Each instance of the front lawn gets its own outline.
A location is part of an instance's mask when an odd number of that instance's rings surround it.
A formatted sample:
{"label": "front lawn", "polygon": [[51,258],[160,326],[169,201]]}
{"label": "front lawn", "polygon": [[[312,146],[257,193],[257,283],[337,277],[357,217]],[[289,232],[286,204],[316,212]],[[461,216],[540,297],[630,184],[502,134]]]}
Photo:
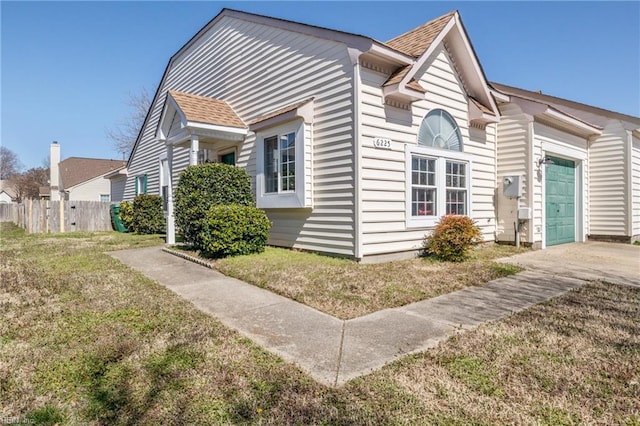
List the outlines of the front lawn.
{"label": "front lawn", "polygon": [[427,352],[407,357],[337,389],[321,386],[296,367],[267,352],[165,288],[103,253],[108,250],[140,247],[163,243],[158,237],[111,233],[29,236],[4,225],[0,229],[0,420],[42,424],[115,425],[144,424],[267,424],[386,425],[404,424],[479,425],[502,424],[619,424],[638,425],[640,419],[640,289],[595,283],[502,320],[465,332]]}
{"label": "front lawn", "polygon": [[525,251],[511,246],[494,245],[474,250],[471,261],[460,263],[438,262],[425,258],[376,264],[359,264],[350,260],[333,258],[316,254],[269,247],[261,254],[234,257],[213,261],[215,268],[225,274],[267,289],[342,319],[350,319],[383,309],[396,307],[459,290],[469,286],[481,285],[494,279],[517,273],[520,269],[516,266],[496,263],[491,260]]}

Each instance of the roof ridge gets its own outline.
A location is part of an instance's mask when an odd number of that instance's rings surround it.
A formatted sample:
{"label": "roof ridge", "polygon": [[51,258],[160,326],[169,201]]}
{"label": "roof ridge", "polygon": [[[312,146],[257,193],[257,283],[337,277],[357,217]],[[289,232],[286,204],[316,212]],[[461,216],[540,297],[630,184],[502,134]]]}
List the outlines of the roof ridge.
{"label": "roof ridge", "polygon": [[124,160],[112,159],[99,158],[91,157],[87,157],[69,156],[60,162],[65,161],[69,159],[74,159],[91,160],[108,161],[112,161],[125,163],[128,161]]}

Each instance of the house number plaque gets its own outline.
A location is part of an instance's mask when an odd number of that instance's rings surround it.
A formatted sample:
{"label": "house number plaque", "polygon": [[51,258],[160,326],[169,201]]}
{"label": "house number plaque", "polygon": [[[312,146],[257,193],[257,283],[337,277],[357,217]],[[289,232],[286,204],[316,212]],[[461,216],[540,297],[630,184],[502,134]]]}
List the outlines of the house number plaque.
{"label": "house number plaque", "polygon": [[384,149],[391,149],[391,141],[390,139],[382,138],[374,138],[373,141],[373,145],[375,148]]}

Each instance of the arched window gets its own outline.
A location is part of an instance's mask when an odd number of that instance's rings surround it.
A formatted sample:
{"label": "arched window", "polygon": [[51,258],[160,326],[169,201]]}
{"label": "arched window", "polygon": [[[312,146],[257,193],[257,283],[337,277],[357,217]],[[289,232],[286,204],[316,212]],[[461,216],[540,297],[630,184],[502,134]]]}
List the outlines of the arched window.
{"label": "arched window", "polygon": [[424,146],[455,151],[463,151],[463,143],[460,131],[453,117],[445,111],[441,109],[434,109],[427,114],[421,123],[418,135],[418,144]]}

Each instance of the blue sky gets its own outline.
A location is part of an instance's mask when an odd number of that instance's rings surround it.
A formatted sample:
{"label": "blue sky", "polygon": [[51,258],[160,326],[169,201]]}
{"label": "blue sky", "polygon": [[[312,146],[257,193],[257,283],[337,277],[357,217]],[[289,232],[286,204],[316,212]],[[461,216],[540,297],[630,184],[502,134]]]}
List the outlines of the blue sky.
{"label": "blue sky", "polygon": [[103,158],[121,158],[105,135],[106,129],[115,127],[128,113],[126,102],[130,93],[144,87],[153,95],[170,57],[224,7],[262,14],[364,35],[385,41],[451,10],[458,9],[488,79],[598,106],[640,117],[640,2],[327,2],[323,3],[283,2],[16,2],[1,1],[0,5],[1,23],[1,100],[0,143],[15,152],[26,168],[41,166],[48,153],[48,146],[54,139],[61,143],[62,159],[72,156]]}

